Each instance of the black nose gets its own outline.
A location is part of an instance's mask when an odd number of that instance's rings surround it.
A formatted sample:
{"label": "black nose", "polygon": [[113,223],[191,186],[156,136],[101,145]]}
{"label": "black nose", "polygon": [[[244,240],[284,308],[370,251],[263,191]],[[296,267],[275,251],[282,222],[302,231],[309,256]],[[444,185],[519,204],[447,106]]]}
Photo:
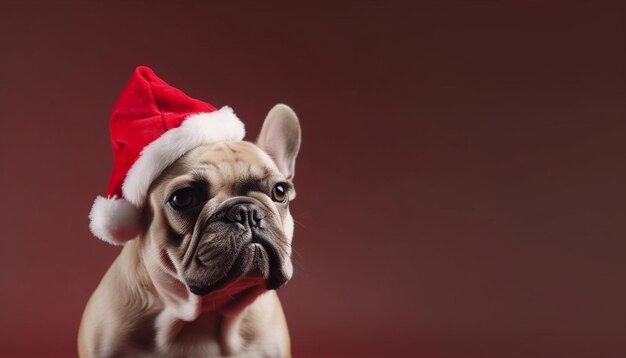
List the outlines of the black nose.
{"label": "black nose", "polygon": [[252,228],[262,227],[264,217],[260,209],[256,205],[249,203],[240,203],[232,206],[227,212],[226,219],[231,222],[236,222],[240,223],[245,226],[248,226]]}

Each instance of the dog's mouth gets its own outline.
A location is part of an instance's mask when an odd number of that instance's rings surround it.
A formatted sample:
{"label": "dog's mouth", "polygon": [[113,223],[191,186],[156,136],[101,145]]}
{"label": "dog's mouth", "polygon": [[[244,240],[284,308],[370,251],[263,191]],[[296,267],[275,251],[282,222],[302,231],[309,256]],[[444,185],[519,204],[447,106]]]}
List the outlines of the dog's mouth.
{"label": "dog's mouth", "polygon": [[[241,246],[236,254],[221,253],[235,258],[229,266],[224,260],[219,262],[224,266],[220,268],[223,273],[220,277],[213,274],[213,282],[209,284],[203,282],[187,284],[192,293],[199,296],[218,296],[225,293],[235,295],[254,287],[259,286],[265,290],[276,289],[285,284],[288,279],[282,269],[284,259],[276,245],[262,235],[253,235],[250,241]],[[213,266],[211,271],[216,272]]]}
{"label": "dog's mouth", "polygon": [[241,249],[230,269],[220,278],[212,284],[190,284],[189,289],[194,295],[202,296],[202,306],[204,311],[217,311],[228,316],[234,316],[255,300],[259,295],[268,290],[276,289],[286,283],[288,279],[282,271],[282,260],[275,245],[261,239],[257,239],[244,245]]}

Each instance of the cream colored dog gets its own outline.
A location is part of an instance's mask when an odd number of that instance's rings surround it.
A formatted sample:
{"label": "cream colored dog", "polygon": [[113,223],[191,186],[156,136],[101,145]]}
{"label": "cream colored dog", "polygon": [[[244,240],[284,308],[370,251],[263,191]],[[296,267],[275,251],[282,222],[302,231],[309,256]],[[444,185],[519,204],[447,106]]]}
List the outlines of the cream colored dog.
{"label": "cream colored dog", "polygon": [[78,344],[80,357],[290,357],[289,335],[281,306],[275,290],[292,277],[291,248],[293,223],[288,204],[295,195],[292,183],[295,161],[300,145],[300,127],[294,112],[285,105],[277,105],[268,114],[256,144],[242,141],[208,144],[193,149],[167,168],[151,185],[147,202],[142,210],[143,231],[137,238],[127,243],[104,277],[87,304],[80,327]]}

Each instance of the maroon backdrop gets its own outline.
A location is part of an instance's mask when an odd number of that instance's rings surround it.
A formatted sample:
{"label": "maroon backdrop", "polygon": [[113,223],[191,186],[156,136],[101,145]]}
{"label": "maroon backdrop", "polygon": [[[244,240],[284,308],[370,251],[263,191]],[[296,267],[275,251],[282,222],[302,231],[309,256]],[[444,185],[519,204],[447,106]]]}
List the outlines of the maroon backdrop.
{"label": "maroon backdrop", "polygon": [[231,105],[248,126],[248,138],[255,138],[267,109],[277,102],[289,103],[299,114],[303,128],[303,145],[297,168],[298,197],[292,209],[297,221],[295,244],[296,276],[281,292],[292,334],[294,357],[625,357],[625,349],[626,145],[625,3],[525,1],[436,2],[411,6],[396,2],[332,2],[302,8],[298,3],[230,5],[201,2],[4,2],[0,14],[0,186],[2,190],[0,268],[0,355],[4,357],[75,357],[75,338],[84,303],[119,250],[90,236],[87,217],[94,196],[105,192],[112,162],[107,123],[110,109],[135,65],[151,65],[163,78],[192,95],[219,105]]}

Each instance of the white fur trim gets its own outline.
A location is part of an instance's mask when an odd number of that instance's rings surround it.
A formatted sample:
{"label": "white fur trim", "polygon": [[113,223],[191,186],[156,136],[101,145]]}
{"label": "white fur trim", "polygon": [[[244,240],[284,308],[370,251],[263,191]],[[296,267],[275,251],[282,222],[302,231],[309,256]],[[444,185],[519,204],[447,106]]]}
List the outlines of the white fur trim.
{"label": "white fur trim", "polygon": [[104,241],[116,245],[121,245],[137,236],[141,230],[139,209],[125,199],[113,197],[108,199],[99,195],[95,200],[89,215],[90,223],[89,227],[93,234]]}
{"label": "white fur trim", "polygon": [[124,182],[122,190],[124,198],[138,207],[142,206],[151,184],[164,169],[190,150],[200,145],[224,141],[233,141],[242,140],[245,134],[244,126],[230,107],[225,106],[214,112],[205,112],[189,115],[179,127],[167,131],[157,139],[144,148],[139,157],[130,169]]}

